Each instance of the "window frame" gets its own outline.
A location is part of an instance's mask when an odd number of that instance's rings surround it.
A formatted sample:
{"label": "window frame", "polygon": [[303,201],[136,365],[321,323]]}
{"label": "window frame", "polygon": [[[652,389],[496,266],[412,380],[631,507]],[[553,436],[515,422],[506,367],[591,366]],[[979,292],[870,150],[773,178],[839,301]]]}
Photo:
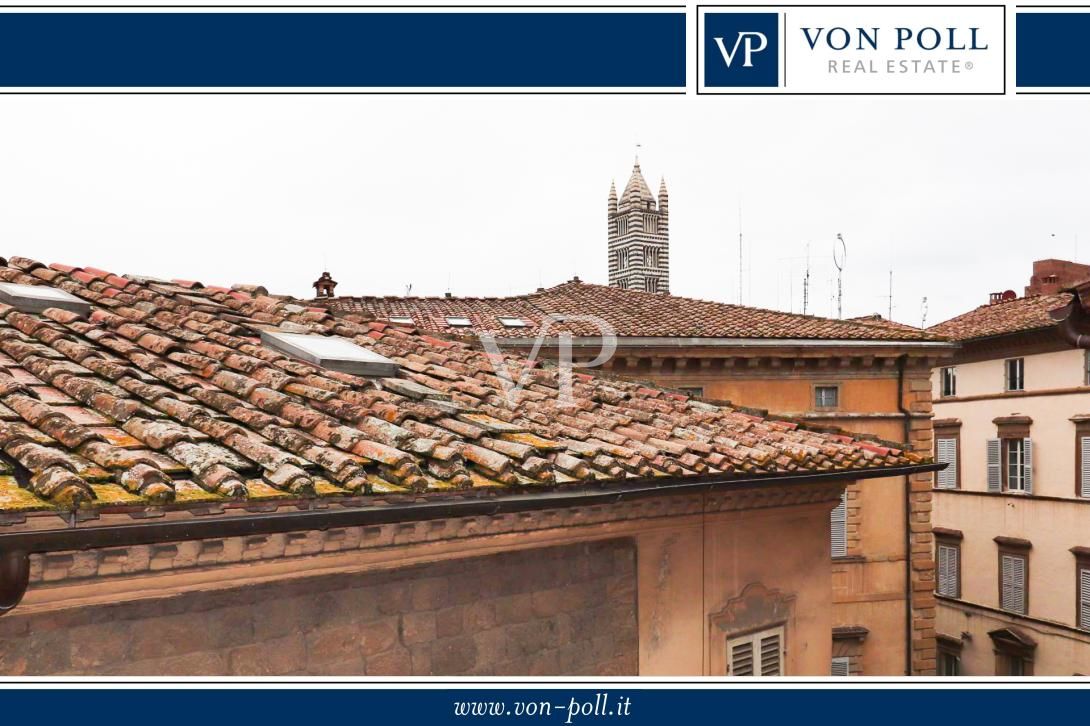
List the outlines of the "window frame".
{"label": "window frame", "polygon": [[703,398],[705,389],[704,386],[679,386],[677,390],[692,397]]}
{"label": "window frame", "polygon": [[[838,382],[822,382],[820,383],[815,383],[812,388],[812,398],[814,410],[819,411],[837,411],[841,409],[841,393],[842,385]],[[822,389],[833,389],[835,392],[835,403],[831,405],[820,405],[818,397],[818,391]]]}
{"label": "window frame", "polygon": [[[961,537],[934,531],[935,545],[935,560],[936,564],[935,577],[935,593],[941,596],[960,600],[962,589],[962,558]],[[955,555],[954,590],[953,594],[941,591],[940,548],[947,548],[953,550]]]}
{"label": "window frame", "polygon": [[[961,660],[963,645],[962,641],[958,638],[939,633],[936,636],[936,675],[942,677],[956,677],[961,675]],[[953,659],[955,673],[944,672],[943,663],[946,658]]]}
{"label": "window frame", "polygon": [[[951,398],[957,396],[956,373],[956,366],[945,366],[940,369],[940,398]],[[951,385],[948,387],[948,381]]]}
{"label": "window frame", "polygon": [[1088,585],[1088,596],[1086,600],[1086,617],[1083,616],[1082,578],[1084,571],[1090,579],[1090,548],[1077,546],[1070,549],[1075,558],[1075,615],[1074,620],[1075,628],[1084,632],[1090,632],[1090,585]]}
{"label": "window frame", "polygon": [[[1003,491],[1026,494],[1026,476],[1025,472],[1026,462],[1026,439],[1021,437],[1008,437],[1001,438],[1002,446],[1002,459],[1001,457]],[[1012,468],[1012,459],[1015,455],[1018,460],[1017,466]],[[1021,486],[1016,487],[1011,485],[1015,478]],[[1016,448],[1011,446],[1017,442]],[[1021,449],[1016,454],[1015,449]]]}
{"label": "window frame", "polygon": [[[1025,358],[1023,357],[1004,359],[1004,392],[1025,392]],[[1012,386],[1012,372],[1011,368],[1012,364],[1017,364],[1017,381],[1019,386],[1016,388]]]}
{"label": "window frame", "polygon": [[[1085,460],[1086,468],[1084,472],[1083,439],[1090,439],[1090,415],[1080,414],[1070,419],[1075,425],[1074,464],[1074,495],[1077,499],[1084,500],[1090,499],[1090,459]],[[1090,440],[1086,448],[1090,451]]]}

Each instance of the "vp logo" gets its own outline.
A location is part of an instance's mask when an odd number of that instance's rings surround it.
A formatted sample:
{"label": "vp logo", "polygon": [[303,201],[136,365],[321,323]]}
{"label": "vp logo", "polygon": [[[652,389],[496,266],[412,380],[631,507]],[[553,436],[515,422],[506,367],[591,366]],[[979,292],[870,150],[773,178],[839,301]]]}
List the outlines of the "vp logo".
{"label": "vp logo", "polygon": [[707,87],[779,87],[779,75],[780,14],[773,12],[716,12],[706,11],[703,15],[703,85]]}
{"label": "vp logo", "polygon": [[[728,51],[723,38],[719,37],[714,38],[723,59],[729,69],[737,54],[740,45],[744,45],[744,58],[743,67],[753,67],[752,56],[766,49],[768,45],[768,39],[765,34],[758,32],[739,32],[734,42],[732,49]],[[754,43],[760,43],[755,48]]]}

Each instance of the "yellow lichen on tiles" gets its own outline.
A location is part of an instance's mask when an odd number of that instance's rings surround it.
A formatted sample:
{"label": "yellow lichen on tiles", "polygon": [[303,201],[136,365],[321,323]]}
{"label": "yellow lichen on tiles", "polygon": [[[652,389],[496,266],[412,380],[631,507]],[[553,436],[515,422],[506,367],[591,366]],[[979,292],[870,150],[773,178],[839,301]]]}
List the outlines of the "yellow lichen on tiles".
{"label": "yellow lichen on tiles", "polygon": [[459,488],[456,484],[429,476],[424,476],[428,484],[427,489],[429,491],[453,491],[459,489]]}
{"label": "yellow lichen on tiles", "polygon": [[321,497],[334,496],[342,496],[350,494],[349,491],[334,484],[325,479],[314,479],[315,492],[317,496]]}
{"label": "yellow lichen on tiles", "polygon": [[271,486],[259,479],[246,480],[246,485],[249,492],[249,499],[254,500],[264,500],[273,499],[294,498],[295,495],[282,491]]}
{"label": "yellow lichen on tiles", "polygon": [[506,485],[501,482],[488,478],[478,473],[474,470],[470,469],[468,472],[474,488],[506,488]]}
{"label": "yellow lichen on tiles", "polygon": [[37,497],[29,491],[20,487],[12,476],[0,476],[0,511],[10,512],[50,511],[57,508]]}
{"label": "yellow lichen on tiles", "polygon": [[103,507],[125,505],[143,505],[148,503],[148,498],[131,493],[119,485],[111,483],[92,483],[91,487],[97,498],[89,504],[93,507]]}
{"label": "yellow lichen on tiles", "polygon": [[187,503],[220,502],[228,501],[227,498],[221,495],[209,492],[193,482],[187,481],[174,481],[175,489],[175,503]]}
{"label": "yellow lichen on tiles", "polygon": [[528,432],[522,432],[518,433],[508,433],[500,434],[497,438],[504,440],[531,446],[540,450],[562,450],[566,447],[558,442],[547,439]]}
{"label": "yellow lichen on tiles", "polygon": [[389,494],[406,493],[411,490],[394,484],[374,474],[368,474],[367,479],[370,485],[372,492],[376,494]]}

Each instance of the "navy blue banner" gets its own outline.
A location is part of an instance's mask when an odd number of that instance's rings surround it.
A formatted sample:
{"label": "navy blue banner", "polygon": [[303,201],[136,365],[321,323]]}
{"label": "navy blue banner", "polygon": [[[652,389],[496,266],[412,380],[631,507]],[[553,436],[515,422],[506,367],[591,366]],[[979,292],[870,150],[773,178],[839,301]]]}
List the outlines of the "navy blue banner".
{"label": "navy blue banner", "polygon": [[1016,85],[1021,88],[1090,88],[1090,55],[1086,53],[1087,39],[1090,35],[1090,12],[1017,12],[1016,17]]}
{"label": "navy blue banner", "polygon": [[114,12],[0,13],[0,87],[33,88],[381,88],[685,88],[685,12],[441,12],[227,12]]}
{"label": "navy blue banner", "polygon": [[700,721],[728,723],[797,724],[843,726],[847,712],[864,714],[863,719],[898,726],[914,726],[938,713],[944,723],[976,723],[1000,718],[1036,724],[1044,713],[1075,713],[1086,704],[1085,690],[1020,690],[1010,683],[1000,689],[975,689],[968,683],[957,689],[811,690],[647,690],[603,685],[595,689],[564,687],[541,689],[430,689],[416,683],[405,690],[323,689],[293,690],[286,686],[249,690],[199,689],[0,691],[6,718],[11,722],[26,720],[47,724],[71,721],[75,715],[82,726],[145,726],[150,720],[159,726],[260,724],[264,726],[297,726],[320,720],[340,723],[449,724],[531,723],[545,725],[655,726]]}

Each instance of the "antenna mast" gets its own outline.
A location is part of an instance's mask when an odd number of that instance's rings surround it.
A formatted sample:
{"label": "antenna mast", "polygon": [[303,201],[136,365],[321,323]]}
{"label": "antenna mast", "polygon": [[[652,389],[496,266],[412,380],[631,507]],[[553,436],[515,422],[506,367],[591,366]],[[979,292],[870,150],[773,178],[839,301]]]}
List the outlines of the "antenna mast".
{"label": "antenna mast", "polygon": [[928,311],[928,299],[926,296],[922,298],[921,307],[921,328],[926,328],[927,317]]}
{"label": "antenna mast", "polygon": [[889,273],[889,283],[888,306],[887,320],[892,321],[893,295],[893,270],[891,266]]}
{"label": "antenna mast", "polygon": [[809,243],[806,244],[806,265],[803,286],[803,295],[802,314],[807,314],[808,310],[809,285],[810,283],[810,268]]}
{"label": "antenna mast", "polygon": [[842,235],[838,232],[836,244],[834,242],[833,260],[838,272],[837,275],[837,315],[838,319],[842,319],[842,274],[846,261],[846,244],[843,239]]}
{"label": "antenna mast", "polygon": [[738,280],[739,278],[738,299],[738,304],[741,305],[743,301],[743,244],[742,221],[742,211],[741,202],[739,202],[738,222],[739,230],[738,243],[739,261]]}

